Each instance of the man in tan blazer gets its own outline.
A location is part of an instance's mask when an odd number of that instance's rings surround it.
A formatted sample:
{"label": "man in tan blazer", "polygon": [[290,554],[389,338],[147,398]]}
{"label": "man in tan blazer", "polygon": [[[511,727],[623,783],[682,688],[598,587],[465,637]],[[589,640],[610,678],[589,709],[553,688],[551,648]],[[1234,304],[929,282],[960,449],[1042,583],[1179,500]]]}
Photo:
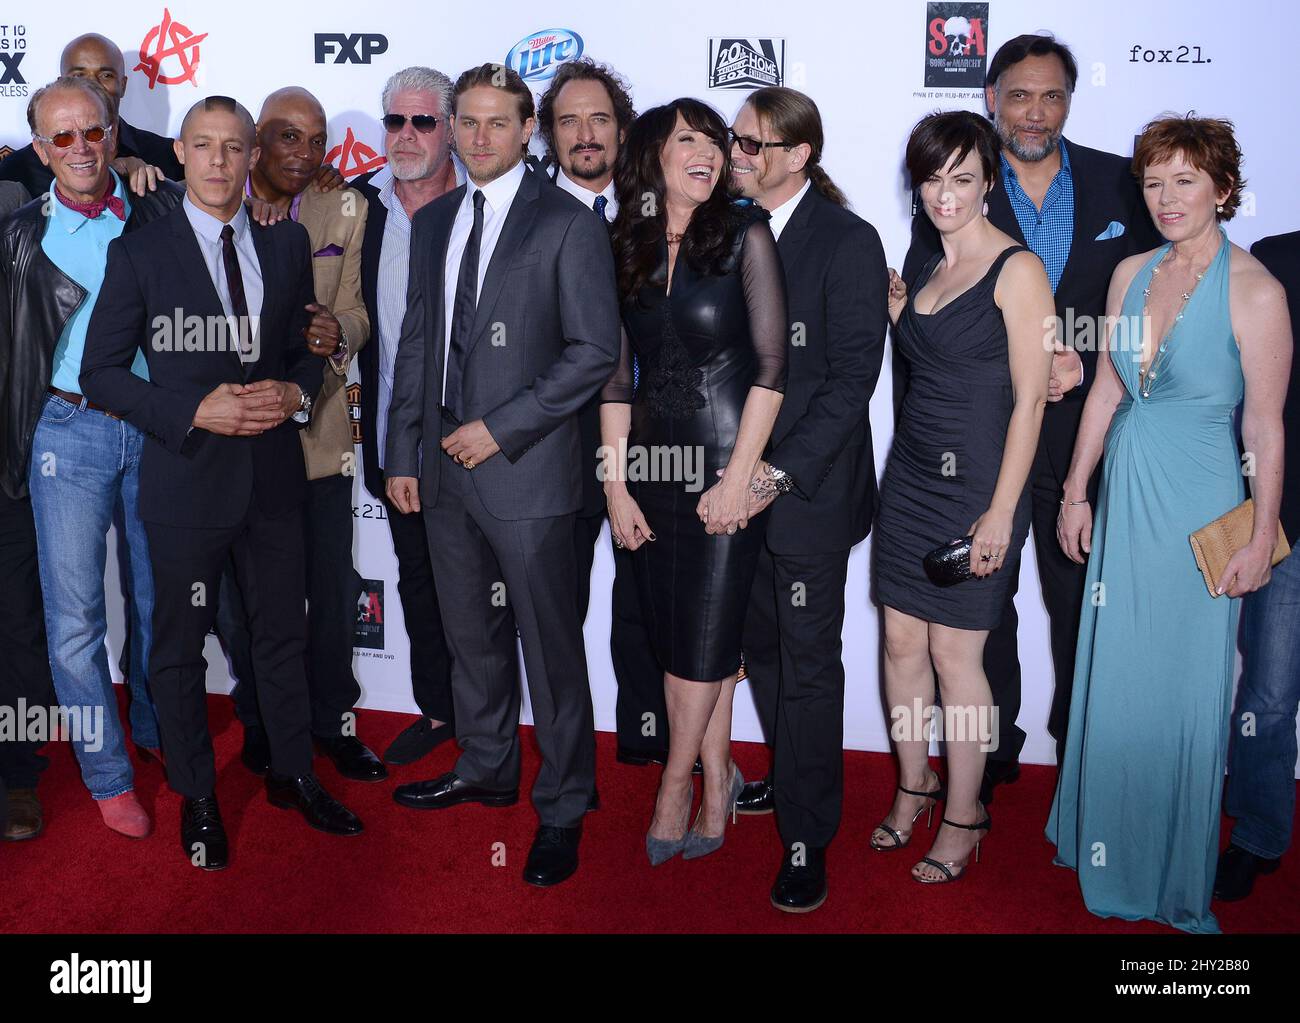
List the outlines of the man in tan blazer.
{"label": "man in tan blazer", "polygon": [[[311,351],[321,357],[322,386],[301,436],[309,486],[304,525],[307,558],[308,634],[307,670],[312,704],[312,731],[318,749],[328,755],[345,777],[372,782],[388,776],[382,762],[357,738],[353,708],[361,692],[352,670],[352,640],[363,583],[352,562],[353,480],[358,470],[346,394],[346,378],[352,358],[368,341],[371,330],[361,291],[361,255],[368,205],[362,194],[351,188],[323,191],[312,184],[326,153],[326,116],[318,100],[303,88],[291,87],[276,91],[265,99],[257,124],[259,153],[249,178],[249,192],[307,228],[311,246],[316,302],[306,334]],[[238,680],[234,694],[237,713],[245,729],[243,763],[259,774],[266,766],[256,687],[248,657],[245,616],[235,591],[223,596],[219,627]]]}

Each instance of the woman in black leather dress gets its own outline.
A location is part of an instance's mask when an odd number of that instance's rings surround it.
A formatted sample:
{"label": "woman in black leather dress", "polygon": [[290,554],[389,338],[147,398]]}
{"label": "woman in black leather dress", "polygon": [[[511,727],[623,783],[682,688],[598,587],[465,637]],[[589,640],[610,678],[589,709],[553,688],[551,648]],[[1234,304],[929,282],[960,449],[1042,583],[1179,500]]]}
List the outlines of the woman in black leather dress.
{"label": "woman in black leather dress", "polygon": [[[998,624],[1029,526],[1026,482],[1037,445],[1052,363],[1055,304],[1040,258],[988,222],[985,198],[999,171],[999,140],[986,118],[964,111],[929,115],[914,128],[906,153],[908,172],[943,245],[914,281],[911,294],[892,273],[889,307],[898,353],[909,363],[909,380],[882,485],[878,520],[872,535],[876,600],[885,608],[885,693],[895,731],[902,723],[905,739],[895,735],[900,781],[892,810],[871,836],[872,847],[885,852],[907,845],[915,817],[944,800],[943,822],[927,855],[911,869],[921,883],[942,883],[960,878],[990,819],[977,800],[987,744],[998,732],[982,655],[989,629]],[[951,540],[973,535],[970,565],[975,577],[943,589],[931,582],[921,568],[925,553]],[[912,709],[933,706],[936,673],[945,717],[944,741],[949,768],[946,790],[928,763],[928,733]]]}
{"label": "woman in black leather dress", "polygon": [[[786,308],[783,272],[766,212],[731,195],[727,125],[713,109],[694,99],[681,99],[644,113],[632,126],[615,172],[620,211],[613,231],[624,323],[621,365],[602,393],[602,439],[606,449],[605,488],[614,540],[632,550],[648,630],[665,676],[669,748],[646,850],[653,864],[680,852],[691,858],[716,850],[743,780],[730,755],[731,705],[740,659],[742,627],[767,515],[750,507],[781,478],[761,459],[780,405],[785,376]],[[695,826],[687,832],[693,795],[692,769],[698,755],[704,770],[702,804]],[[634,390],[633,358],[640,378]]]}

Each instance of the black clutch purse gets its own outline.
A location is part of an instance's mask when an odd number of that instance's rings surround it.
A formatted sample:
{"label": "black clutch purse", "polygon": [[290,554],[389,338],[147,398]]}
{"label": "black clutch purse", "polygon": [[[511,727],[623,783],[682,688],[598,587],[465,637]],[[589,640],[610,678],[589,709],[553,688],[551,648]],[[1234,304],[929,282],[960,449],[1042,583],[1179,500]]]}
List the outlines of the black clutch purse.
{"label": "black clutch purse", "polygon": [[970,560],[973,536],[956,539],[929,552],[923,558],[923,568],[928,578],[938,586],[950,586],[971,578]]}

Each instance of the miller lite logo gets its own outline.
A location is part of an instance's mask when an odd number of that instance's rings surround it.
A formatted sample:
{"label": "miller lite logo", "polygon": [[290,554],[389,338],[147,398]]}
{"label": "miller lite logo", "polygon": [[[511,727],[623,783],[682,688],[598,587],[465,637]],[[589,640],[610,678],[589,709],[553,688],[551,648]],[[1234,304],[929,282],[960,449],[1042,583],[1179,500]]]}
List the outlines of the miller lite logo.
{"label": "miller lite logo", "polygon": [[525,82],[531,83],[544,81],[554,76],[560,64],[580,57],[583,52],[583,40],[577,33],[567,29],[553,28],[536,32],[520,40],[507,52],[505,64],[517,72]]}

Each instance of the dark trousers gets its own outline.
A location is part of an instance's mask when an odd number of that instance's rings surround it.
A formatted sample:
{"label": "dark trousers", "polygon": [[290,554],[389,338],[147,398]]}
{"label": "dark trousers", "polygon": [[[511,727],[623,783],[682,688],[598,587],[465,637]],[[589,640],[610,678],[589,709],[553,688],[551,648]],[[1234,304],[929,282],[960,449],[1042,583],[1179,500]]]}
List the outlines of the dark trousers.
{"label": "dark trousers", "polygon": [[581,822],[594,786],[594,725],[582,633],[575,600],[574,515],[505,521],[489,513],[479,499],[469,473],[439,453],[444,462],[437,501],[423,506],[440,606],[452,659],[452,687],[458,740],[462,751],[453,770],[467,782],[501,790],[517,787],[520,771],[518,728],[521,697],[516,636],[522,645],[536,736],[543,760],[531,796],[542,825],[572,828]]}
{"label": "dark trousers", "polygon": [[[662,670],[657,661],[643,618],[631,552],[612,545],[615,571],[611,600],[611,623],[610,644],[612,663],[617,684],[616,715],[617,744],[620,748],[638,752],[664,751],[668,748],[669,734]],[[578,516],[575,525],[575,552],[577,559],[579,609],[580,621],[585,620],[589,600],[591,567],[594,559],[594,546],[599,538],[605,517],[603,513],[592,516]]]}
{"label": "dark trousers", "polygon": [[267,731],[275,774],[295,777],[311,772],[310,706],[305,668],[306,641],[304,539],[300,509],[274,518],[262,514],[254,497],[242,523],[226,528],[193,528],[146,522],[146,528],[154,569],[155,601],[149,675],[158,715],[170,786],[189,799],[213,794],[215,787],[214,761],[206,713],[204,640],[215,621],[223,572],[233,556],[235,578],[245,606],[250,633],[249,657],[256,688],[258,709]]}
{"label": "dark trousers", "polygon": [[[48,657],[31,498],[12,500],[0,490],[0,707],[12,708],[15,724],[22,722],[18,701],[22,699],[27,707],[39,706],[48,709],[56,705]],[[39,754],[42,742],[0,740],[0,781],[9,789],[34,788],[48,760]]]}
{"label": "dark trousers", "polygon": [[[1068,722],[1078,630],[1088,566],[1072,562],[1062,551],[1055,534],[1062,489],[1045,456],[1045,447],[1040,444],[1028,483],[1031,493],[1033,537],[1043,600],[1049,617],[1051,649],[1055,683],[1048,722],[1048,732],[1056,741],[1060,762]],[[988,753],[989,760],[1018,761],[1027,734],[1016,723],[1021,706],[1022,674],[1017,645],[1018,617],[1014,602],[1019,580],[1012,578],[1001,624],[990,632],[984,649],[984,665],[999,720],[998,747]],[[1032,683],[1046,687],[1052,680],[1035,678]],[[1088,493],[1095,505],[1096,477]]]}
{"label": "dark trousers", "polygon": [[[352,669],[353,638],[362,581],[353,564],[352,476],[336,475],[309,481],[303,522],[308,610],[307,674],[311,704],[311,726],[313,734],[331,738],[343,734],[345,718],[351,713],[362,692]],[[236,685],[232,695],[240,721],[246,726],[262,726],[257,695],[258,682],[252,661],[248,611],[231,561],[226,568],[216,626],[235,670]]]}
{"label": "dark trousers", "polygon": [[413,698],[423,715],[455,726],[451,684],[451,658],[438,601],[423,514],[402,514],[385,498],[384,503],[398,566],[398,590],[409,643]]}
{"label": "dark trousers", "polygon": [[778,829],[787,849],[796,842],[824,849],[831,841],[840,823],[843,792],[843,720],[845,679],[841,636],[845,611],[844,597],[849,550],[815,555],[775,555],[764,545],[761,549],[745,623],[743,647],[747,676],[765,734],[773,750],[772,777]]}

